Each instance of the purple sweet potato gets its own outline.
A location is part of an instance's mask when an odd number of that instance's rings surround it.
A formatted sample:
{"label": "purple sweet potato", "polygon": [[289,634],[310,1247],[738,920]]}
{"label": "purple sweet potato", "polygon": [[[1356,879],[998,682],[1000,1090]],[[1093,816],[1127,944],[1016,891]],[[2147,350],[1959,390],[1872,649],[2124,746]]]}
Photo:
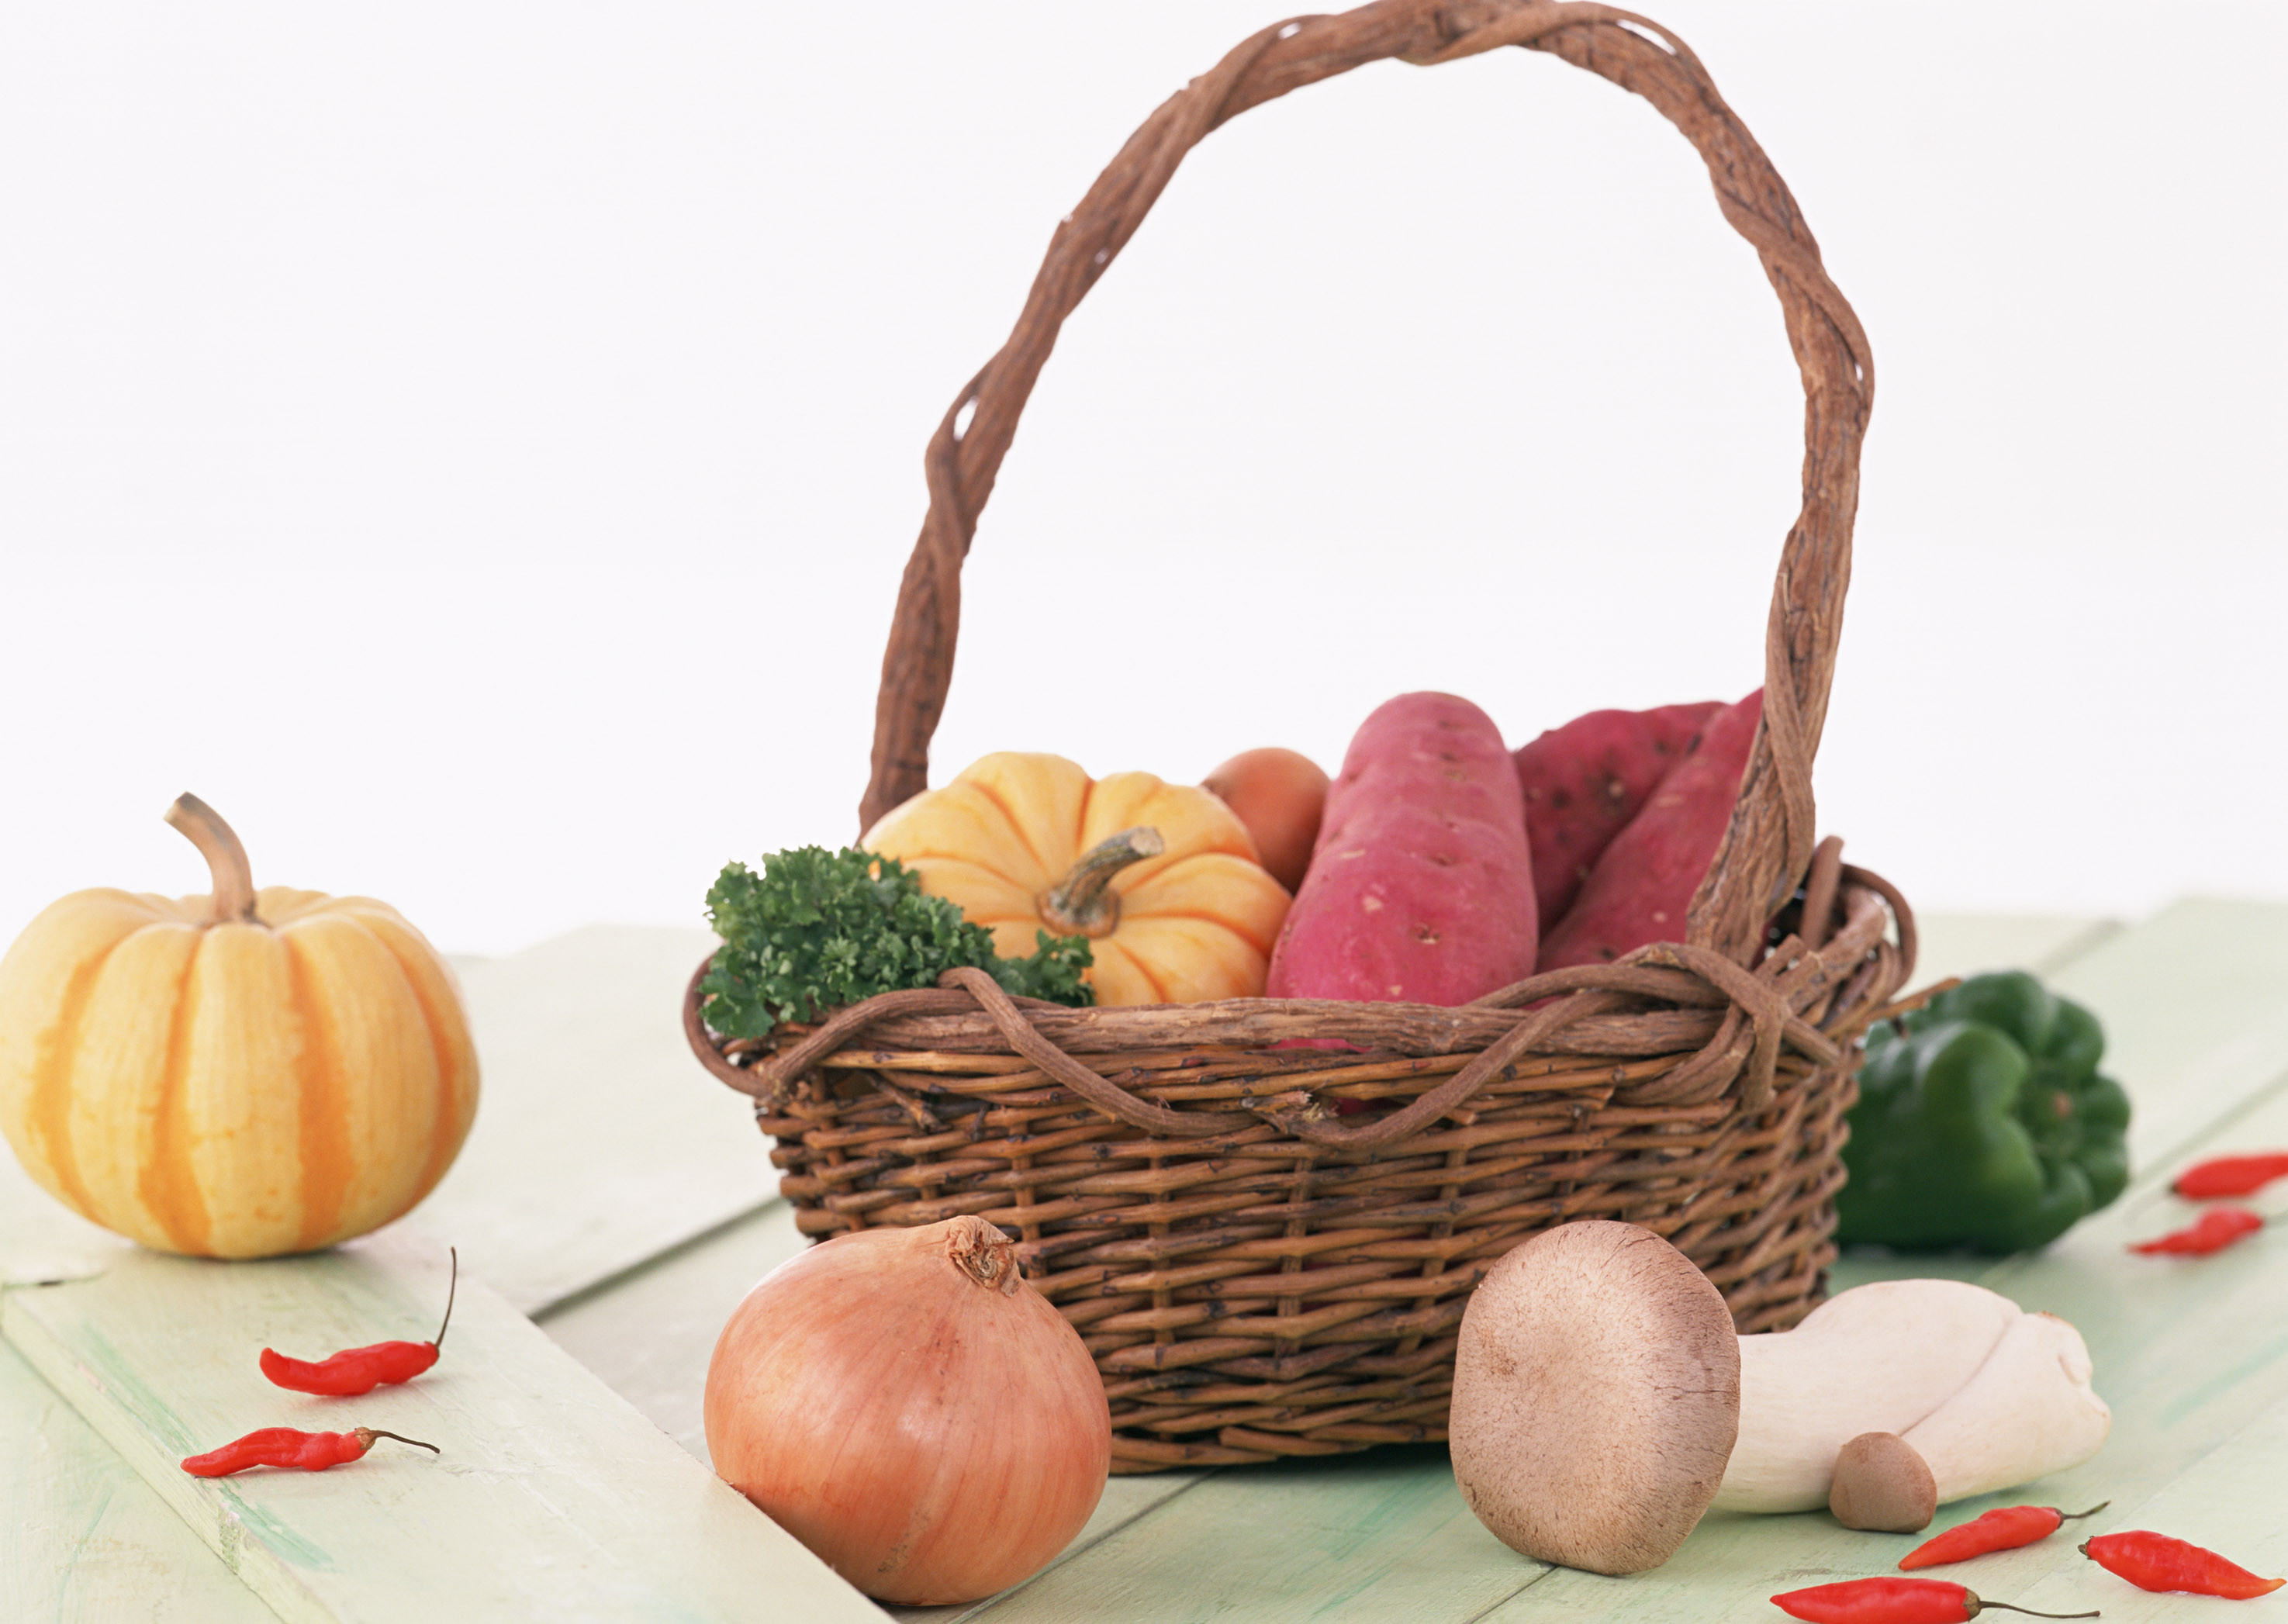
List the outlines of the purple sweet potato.
{"label": "purple sweet potato", "polygon": [[1664,779],[1642,810],[1610,841],[1581,886],[1579,895],[1542,945],[1537,967],[1540,972],[1573,965],[1610,962],[1648,942],[1683,940],[1688,906],[1719,846],[1735,804],[1760,717],[1761,689],[1707,720],[1698,748]]}
{"label": "purple sweet potato", "polygon": [[1513,759],[1523,796],[1542,935],[1552,934],[1602,852],[1646,804],[1662,779],[1696,748],[1704,725],[1725,706],[1718,701],[1639,710],[1593,710],[1514,750]]}
{"label": "purple sweet potato", "polygon": [[1274,950],[1266,986],[1269,996],[1460,1004],[1531,974],[1537,939],[1537,918],[1521,790],[1498,728],[1477,707],[1450,694],[1418,692],[1383,704],[1362,725],[1330,789],[1312,860]]}

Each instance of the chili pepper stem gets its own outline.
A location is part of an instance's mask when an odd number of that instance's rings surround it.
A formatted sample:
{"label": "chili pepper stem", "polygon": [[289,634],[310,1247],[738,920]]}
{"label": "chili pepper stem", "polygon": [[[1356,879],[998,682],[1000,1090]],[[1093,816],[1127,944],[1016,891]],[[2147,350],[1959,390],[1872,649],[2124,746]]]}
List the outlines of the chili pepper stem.
{"label": "chili pepper stem", "polygon": [[353,1430],[354,1435],[359,1440],[363,1449],[369,1451],[377,1439],[386,1438],[441,1454],[437,1446],[381,1430],[359,1427]]}
{"label": "chili pepper stem", "polygon": [[2107,1508],[2110,1503],[2109,1500],[2082,1513],[2060,1513],[2062,1521],[2071,1520],[2080,1520],[2094,1516]]}
{"label": "chili pepper stem", "polygon": [[2095,1618],[2101,1616],[2098,1611],[2065,1614],[2048,1613],[2015,1606],[2012,1604],[1981,1600],[1973,1596],[1970,1600],[1971,1613],[1974,1618],[1980,1612],[1991,1610],[2008,1611],[2031,1616],[2051,1619],[2075,1619]]}
{"label": "chili pepper stem", "polygon": [[449,1324],[457,1287],[457,1248],[449,1248],[449,1254],[451,1263],[451,1271],[449,1282],[449,1296],[442,1323],[431,1345],[441,1351],[441,1344]]}

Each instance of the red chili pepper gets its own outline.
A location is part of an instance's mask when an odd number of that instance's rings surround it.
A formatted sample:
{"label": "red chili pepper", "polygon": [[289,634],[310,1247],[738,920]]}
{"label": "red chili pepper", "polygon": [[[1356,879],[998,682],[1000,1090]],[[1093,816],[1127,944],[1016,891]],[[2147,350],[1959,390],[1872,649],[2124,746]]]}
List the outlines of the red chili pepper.
{"label": "red chili pepper", "polygon": [[2208,1209],[2194,1224],[2152,1240],[2130,1245],[2129,1249],[2140,1255],[2209,1256],[2263,1227],[2262,1216],[2244,1208],[2226,1207]]}
{"label": "red chili pepper", "polygon": [[306,1432],[289,1428],[261,1429],[210,1452],[183,1459],[182,1469],[192,1475],[211,1477],[229,1475],[258,1465],[317,1471],[361,1458],[379,1438],[387,1438],[438,1452],[438,1446],[387,1431],[361,1427],[344,1432]]}
{"label": "red chili pepper", "polygon": [[2288,1152],[2213,1158],[2197,1164],[2181,1173],[2172,1186],[2176,1193],[2187,1199],[2199,1200],[2250,1195],[2274,1180],[2288,1176]]}
{"label": "red chili pepper", "polygon": [[2260,1578],[2211,1551],[2169,1536],[2146,1531],[2125,1531],[2092,1538],[2079,1547],[2082,1553],[2117,1576],[2148,1591],[2181,1592],[2246,1600],[2280,1588],[2288,1580]]}
{"label": "red chili pepper", "polygon": [[318,1363],[283,1357],[266,1346],[258,1359],[262,1373],[274,1384],[295,1391],[331,1396],[358,1396],[380,1384],[402,1382],[428,1370],[437,1362],[452,1310],[457,1282],[457,1249],[450,1249],[452,1273],[444,1319],[435,1340],[425,1344],[396,1340],[340,1351]]}
{"label": "red chili pepper", "polygon": [[1961,1624],[1986,1610],[2010,1611],[2043,1618],[2088,1618],[2099,1616],[2095,1612],[2064,1615],[2041,1612],[1982,1599],[1961,1585],[1938,1580],[1878,1577],[1815,1587],[1772,1596],[1773,1603],[1792,1616],[1816,1624]]}
{"label": "red chili pepper", "polygon": [[2055,1508],[2026,1506],[1990,1509],[1976,1519],[1954,1527],[1922,1544],[1899,1562],[1899,1568],[1908,1570],[1967,1560],[1977,1556],[2031,1544],[2053,1533],[2066,1520],[2081,1520],[2103,1510],[2109,1501],[2078,1514],[2066,1514]]}

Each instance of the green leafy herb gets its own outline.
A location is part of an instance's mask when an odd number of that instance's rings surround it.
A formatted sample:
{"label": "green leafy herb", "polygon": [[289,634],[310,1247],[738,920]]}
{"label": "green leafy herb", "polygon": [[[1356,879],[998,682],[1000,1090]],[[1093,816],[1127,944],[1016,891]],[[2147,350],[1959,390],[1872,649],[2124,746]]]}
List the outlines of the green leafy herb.
{"label": "green leafy herb", "polygon": [[996,958],[989,967],[1004,989],[1011,994],[1085,1008],[1093,1002],[1092,989],[1083,981],[1081,973],[1093,963],[1088,939],[1081,936],[1053,937],[1045,930],[1036,930],[1036,954],[1022,959]]}
{"label": "green leafy herb", "polygon": [[767,857],[760,875],[735,860],[726,867],[707,895],[709,920],[724,941],[702,984],[709,1026],[729,1037],[758,1037],[783,1021],[812,1021],[824,1012],[888,991],[933,986],[944,970],[959,966],[984,967],[1012,994],[1081,1006],[1093,1001],[1079,973],[1092,963],[1086,939],[1037,932],[1037,952],[1024,960],[997,958],[989,931],[967,921],[952,901],[924,894],[918,877],[897,860],[849,847],[834,852],[812,845]]}

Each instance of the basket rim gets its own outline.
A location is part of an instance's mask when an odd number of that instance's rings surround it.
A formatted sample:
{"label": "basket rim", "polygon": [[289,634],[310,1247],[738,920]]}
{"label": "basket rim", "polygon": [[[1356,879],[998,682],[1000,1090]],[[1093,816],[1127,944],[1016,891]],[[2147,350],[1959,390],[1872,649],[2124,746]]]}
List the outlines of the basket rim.
{"label": "basket rim", "polygon": [[[1833,918],[1778,942],[1754,971],[1689,944],[1652,943],[1611,965],[1575,967],[1528,978],[1460,1008],[1397,1002],[1255,999],[1081,1009],[1009,997],[984,970],[949,970],[938,987],[886,993],[834,1012],[814,1026],[737,1045],[706,1026],[701,983],[714,962],[711,953],[693,974],[684,994],[684,1031],[695,1057],[721,1082],[756,1099],[759,1115],[830,1055],[868,1042],[888,1052],[900,1048],[900,1023],[966,1051],[1018,1056],[1113,1118],[1169,1139],[1201,1139],[1270,1121],[1288,1135],[1334,1148],[1378,1149],[1401,1143],[1468,1102],[1485,1083],[1531,1054],[1585,1052],[1562,1044],[1567,1033],[1633,1031],[1642,1035],[1637,1055],[1688,1055],[1668,1085],[1677,1098],[1732,1098],[1751,1112],[1769,1098],[1783,1050],[1831,1066],[1912,974],[1919,943],[1911,907],[1887,880],[1841,861],[1839,839],[1820,846],[1806,898],[1831,897]],[[1296,1039],[1353,1043],[1356,1061],[1315,1049],[1320,1066],[1469,1053],[1463,1068],[1438,1088],[1372,1123],[1343,1125],[1292,1101],[1261,1101],[1236,1112],[1181,1111],[1147,1100],[1079,1058],[1203,1045],[1260,1055],[1292,1050]],[[1709,1034],[1680,1048],[1676,1014],[1695,1015]]]}

